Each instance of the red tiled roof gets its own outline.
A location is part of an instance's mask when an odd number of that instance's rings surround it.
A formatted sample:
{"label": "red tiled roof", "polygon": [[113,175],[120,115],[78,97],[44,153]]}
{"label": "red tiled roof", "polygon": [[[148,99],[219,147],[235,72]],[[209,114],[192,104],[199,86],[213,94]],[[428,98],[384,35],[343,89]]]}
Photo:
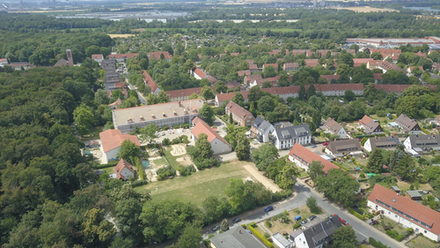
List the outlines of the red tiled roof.
{"label": "red tiled roof", "polygon": [[383,73],[373,73],[373,78],[376,80],[382,80],[383,78]]}
{"label": "red tiled roof", "polygon": [[339,169],[339,167],[327,160],[326,160],[317,154],[309,150],[303,146],[299,144],[295,144],[291,149],[289,153],[289,155],[298,157],[300,158],[308,164],[310,164],[315,161],[320,162],[323,166],[323,172],[327,174],[329,170],[334,169]]}
{"label": "red tiled roof", "polygon": [[248,67],[249,70],[257,70],[258,68],[259,67],[255,64],[249,64]]}
{"label": "red tiled roof", "polygon": [[320,65],[319,62],[319,60],[317,59],[306,59],[304,60],[305,66],[310,67],[315,67],[319,65]]}
{"label": "red tiled roof", "polygon": [[123,142],[127,140],[140,147],[140,143],[137,137],[133,135],[126,134],[122,134],[120,130],[114,129],[110,129],[104,131],[99,134],[102,145],[104,152],[107,152],[121,146]]}
{"label": "red tiled roof", "polygon": [[300,86],[292,85],[293,86],[279,87],[263,88],[262,91],[275,95],[279,95],[290,94],[298,93],[300,89]]}
{"label": "red tiled roof", "polygon": [[225,93],[221,93],[216,95],[216,98],[218,102],[223,102],[232,100],[232,99],[237,93],[241,93],[244,99],[247,99],[248,97],[249,92],[247,91],[242,91],[240,92],[235,92]]}
{"label": "red tiled roof", "polygon": [[204,78],[208,75],[204,72],[204,71],[199,68],[195,68],[193,71],[193,73],[198,75],[199,77],[203,79]]}
{"label": "red tiled roof", "polygon": [[362,64],[366,64],[365,65],[369,62],[374,61],[374,59],[372,58],[353,58],[354,67],[358,67],[362,65]]}
{"label": "red tiled roof", "polygon": [[237,74],[239,77],[247,76],[251,75],[251,74],[250,70],[240,70],[242,71],[238,71]]}
{"label": "red tiled roof", "polygon": [[[428,230],[437,235],[440,235],[440,213],[430,208],[410,199],[409,197],[400,195],[393,191],[384,187],[384,186],[375,183],[373,190],[368,197],[368,200],[387,209],[392,212],[409,221],[423,228]],[[405,216],[408,215],[430,226],[430,227],[425,226],[418,222],[412,219]],[[399,210],[400,212],[394,211],[393,208]],[[401,214],[400,211],[406,214],[406,215]],[[389,206],[385,206],[385,204]]]}
{"label": "red tiled roof", "polygon": [[116,165],[114,169],[116,174],[116,177],[119,179],[125,179],[120,172],[125,168],[126,168],[133,172],[134,170],[133,166],[130,163],[123,159],[120,159],[120,160],[117,165]]}
{"label": "red tiled roof", "polygon": [[377,49],[370,49],[370,53],[376,53],[374,52],[380,53],[383,59],[385,59],[387,57],[391,57],[393,59],[397,60],[401,53],[401,50],[399,49],[394,49],[381,48]]}
{"label": "red tiled roof", "polygon": [[201,88],[199,87],[195,88],[191,88],[176,90],[166,91],[165,93],[171,98],[184,97],[188,97],[194,94],[200,94],[201,90]]}
{"label": "red tiled roof", "polygon": [[289,52],[294,55],[296,56],[299,55],[313,56],[311,55],[313,54],[311,50],[298,49],[294,49]]}
{"label": "red tiled roof", "polygon": [[168,60],[172,58],[171,54],[167,51],[157,51],[155,52],[151,52],[147,54],[148,58],[152,60],[155,59],[155,60],[159,60],[161,59],[161,55],[163,55],[163,58],[167,60]]}
{"label": "red tiled roof", "polygon": [[143,72],[143,76],[145,84],[147,84],[151,90],[151,92],[155,92],[158,88],[158,87],[157,83],[156,83],[148,72],[144,70]]}
{"label": "red tiled roof", "polygon": [[274,49],[276,50],[273,50],[267,53],[270,55],[277,55],[281,52],[280,51],[279,49]]}
{"label": "red tiled roof", "polygon": [[112,54],[108,55],[108,58],[111,59],[127,59],[136,57],[140,54],[136,53],[126,53],[124,54]]}
{"label": "red tiled roof", "polygon": [[254,75],[245,76],[244,80],[246,84],[247,83],[252,83],[253,81],[257,81],[257,84],[261,79],[262,81],[262,75],[260,74],[252,74]]}
{"label": "red tiled roof", "polygon": [[289,69],[294,69],[299,68],[299,64],[297,63],[284,63],[283,68],[284,70]]}
{"label": "red tiled roof", "polygon": [[217,138],[219,140],[227,144],[228,144],[224,138],[223,138],[213,129],[204,121],[200,118],[199,117],[195,117],[192,121],[192,122],[194,126],[191,130],[192,134],[197,138],[198,138],[200,134],[206,134],[208,142],[212,142],[213,140]]}
{"label": "red tiled roof", "polygon": [[364,125],[368,125],[373,122],[375,121],[370,117],[368,115],[364,115],[362,119],[360,121],[359,119],[359,123],[363,124]]}
{"label": "red tiled roof", "polygon": [[361,91],[364,89],[364,85],[359,83],[350,83],[346,84],[315,84],[314,86],[317,92],[318,91],[322,92],[329,91],[343,91],[347,90],[356,91]]}
{"label": "red tiled roof", "polygon": [[100,60],[104,59],[104,58],[103,54],[92,54],[91,57],[93,59],[102,59]]}
{"label": "red tiled roof", "polygon": [[251,112],[250,112],[241,106],[236,103],[232,101],[230,101],[227,105],[226,107],[229,111],[230,112],[237,116],[243,120],[244,120],[248,117],[254,118],[252,117],[254,117]]}

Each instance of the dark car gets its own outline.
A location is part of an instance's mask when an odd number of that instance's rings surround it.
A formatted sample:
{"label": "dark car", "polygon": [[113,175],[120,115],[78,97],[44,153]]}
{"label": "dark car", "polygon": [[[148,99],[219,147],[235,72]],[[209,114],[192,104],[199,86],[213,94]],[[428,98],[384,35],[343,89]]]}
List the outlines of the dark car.
{"label": "dark car", "polygon": [[274,209],[273,206],[266,206],[268,207],[264,208],[264,212],[267,213],[273,210]]}
{"label": "dark car", "polygon": [[241,218],[237,217],[233,219],[232,222],[232,223],[236,224],[234,223],[237,223],[241,221]]}
{"label": "dark car", "polygon": [[318,217],[314,215],[313,215],[309,217],[310,222],[311,221],[315,219],[316,218]]}
{"label": "dark car", "polygon": [[215,226],[211,228],[211,231],[215,232],[215,231],[219,230],[220,226],[219,228],[219,225],[215,225]]}

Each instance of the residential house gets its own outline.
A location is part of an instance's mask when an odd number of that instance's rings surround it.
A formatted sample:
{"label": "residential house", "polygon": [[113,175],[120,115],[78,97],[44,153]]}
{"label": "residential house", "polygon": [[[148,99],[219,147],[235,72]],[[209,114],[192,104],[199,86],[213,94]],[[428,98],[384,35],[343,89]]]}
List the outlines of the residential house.
{"label": "residential house", "polygon": [[274,130],[274,126],[269,122],[258,116],[254,121],[252,126],[251,129],[251,134],[260,142],[264,142],[262,143],[268,142],[270,141],[269,137],[270,133]]}
{"label": "residential house", "polygon": [[230,101],[231,101],[236,94],[241,94],[245,100],[247,100],[249,92],[250,91],[242,91],[238,92],[222,93],[216,94],[215,99],[215,104],[217,107]]}
{"label": "residential house", "polygon": [[398,138],[397,137],[387,136],[389,137],[384,136],[380,136],[378,137],[374,137],[368,138],[363,147],[366,151],[371,152],[375,149],[377,148],[389,150],[394,150],[397,146],[401,144]]}
{"label": "residential house", "polygon": [[383,80],[383,73],[373,73],[373,77],[375,85],[376,84],[381,83]]}
{"label": "residential house", "polygon": [[127,180],[135,178],[136,172],[134,168],[130,163],[125,160],[121,158],[118,163],[115,167],[114,169],[115,173],[115,178],[125,180]]}
{"label": "residential house", "polygon": [[352,91],[356,96],[360,96],[363,95],[364,91],[364,86],[363,84],[355,83],[350,83],[346,84],[315,84],[314,86],[316,90],[316,92],[320,92],[321,93],[325,96],[344,96],[346,91]]}
{"label": "residential house", "polygon": [[358,139],[346,139],[344,140],[337,140],[329,142],[329,143],[325,149],[326,153],[335,157],[339,157],[349,155],[361,155],[363,154],[360,142]]}
{"label": "residential house", "polygon": [[294,71],[298,70],[300,66],[299,65],[298,63],[284,63],[283,66],[283,70],[287,72],[290,71]]}
{"label": "residential house", "polygon": [[120,130],[114,129],[110,129],[104,131],[99,134],[101,145],[101,151],[103,155],[103,163],[107,163],[110,161],[115,160],[118,156],[120,149],[124,141],[129,141],[138,146],[140,146],[140,142],[136,136],[128,134],[123,134]]}
{"label": "residential house", "polygon": [[270,137],[273,137],[273,141],[276,148],[281,150],[282,149],[290,149],[294,144],[298,144],[305,145],[311,144],[312,140],[312,134],[308,125],[304,124],[296,126],[294,126],[289,123],[280,123],[274,125],[274,129],[271,133]]}
{"label": "residential house", "polygon": [[243,83],[246,85],[255,85],[262,81],[262,79],[263,79],[261,74],[254,74],[246,76],[245,75]]}
{"label": "residential house", "polygon": [[232,101],[230,101],[226,106],[225,108],[225,112],[227,116],[232,116],[233,121],[237,123],[241,126],[252,126],[255,119],[251,112],[250,112],[241,106],[236,103]]}
{"label": "residential house", "polygon": [[127,108],[123,108],[112,110],[112,114],[114,127],[124,133],[127,133],[137,128],[141,128],[150,124],[154,124],[160,127],[170,127],[186,123],[191,124],[192,119],[199,115],[199,111],[205,102],[200,99],[191,99],[193,100],[176,101],[164,103]]}
{"label": "residential house", "polygon": [[198,67],[191,69],[191,76],[192,76],[198,80],[200,80],[206,78],[207,76],[206,72],[200,68],[196,68]]}
{"label": "residential house", "polygon": [[241,77],[250,76],[251,75],[251,71],[249,70],[240,70],[242,71],[238,71],[237,74],[240,78]]}
{"label": "residential house", "polygon": [[407,138],[406,138],[404,142],[405,150],[409,153],[414,156],[418,156],[433,151],[440,151],[440,135],[412,135]]}
{"label": "residential house", "polygon": [[248,67],[248,69],[251,73],[258,72],[261,70],[259,69],[257,64],[249,64]]}
{"label": "residential house", "polygon": [[412,200],[408,196],[403,196],[379,184],[375,184],[373,190],[368,197],[367,205],[370,209],[371,212],[379,212],[384,216],[389,218],[405,227],[413,229],[416,234],[421,234],[430,239],[436,242],[440,242],[440,212],[439,212],[417,202]]}
{"label": "residential house", "polygon": [[375,60],[373,61],[369,61],[367,65],[367,68],[371,70],[375,69],[379,69],[382,70],[383,73],[385,73],[390,70],[401,71],[399,72],[404,72],[404,70],[400,67],[395,64],[389,62],[387,61]]}
{"label": "residential house", "polygon": [[372,58],[353,58],[353,66],[356,67],[360,67],[362,65],[367,65],[369,61],[370,62],[375,60]]}
{"label": "residential house", "polygon": [[323,128],[324,132],[331,133],[329,134],[335,135],[342,139],[350,138],[349,137],[349,136],[344,128],[337,122],[332,118],[329,117],[325,122],[321,128],[322,130]]}
{"label": "residential house", "polygon": [[[291,54],[295,56],[300,56],[305,55],[303,56],[309,57],[313,56],[313,51],[311,50],[298,49],[294,49],[290,51]],[[288,53],[287,51],[286,53]]]}
{"label": "residential house", "polygon": [[422,198],[425,193],[424,192],[426,191],[418,190],[409,190],[405,192],[407,193],[406,194],[413,200],[418,201],[422,200]]}
{"label": "residential house", "polygon": [[169,97],[170,101],[178,101],[187,100],[191,98],[191,96],[200,94],[202,88],[198,87],[196,88],[191,88],[176,90],[165,91],[166,95]]}
{"label": "residential house", "polygon": [[154,52],[151,52],[147,54],[147,56],[149,59],[150,60],[159,60],[163,59],[168,61],[172,59],[172,55],[167,51],[158,51]]}
{"label": "residential house", "polygon": [[116,109],[119,108],[119,107],[122,103],[122,101],[119,97],[117,100],[110,104],[107,105],[112,109]]}
{"label": "residential house", "polygon": [[8,66],[12,68],[16,71],[27,70],[33,68],[35,68],[35,65],[33,65],[27,62],[11,62],[13,63],[9,63]]}
{"label": "residential house", "polygon": [[193,140],[196,141],[199,137],[201,134],[205,134],[207,137],[207,139],[211,146],[214,155],[222,154],[231,152],[232,150],[231,145],[204,121],[198,117],[196,117],[192,120],[193,126],[191,130]]}
{"label": "residential house", "polygon": [[309,150],[303,146],[299,144],[295,144],[291,149],[289,153],[289,160],[293,162],[300,167],[308,171],[309,167],[312,163],[313,162],[320,162],[323,167],[323,172],[327,174],[329,170],[334,169],[339,169],[339,167],[315,153]]}
{"label": "residential house", "polygon": [[104,59],[104,55],[102,54],[92,54],[91,57],[91,59],[95,61],[100,64],[101,64]]}
{"label": "residential house", "polygon": [[262,68],[264,72],[265,67],[266,68],[269,67],[273,67],[276,73],[277,71],[278,73],[278,64],[263,64]]}
{"label": "residential house", "polygon": [[142,74],[143,74],[143,78],[144,82],[150,89],[152,94],[156,95],[157,94],[160,92],[160,87],[159,89],[158,85],[151,76],[145,69]]}
{"label": "residential house", "polygon": [[132,53],[118,54],[114,54],[116,53],[108,55],[108,59],[113,59],[117,61],[118,62],[124,62],[125,60],[138,57],[140,55],[137,53]]}
{"label": "residential house", "polygon": [[304,62],[305,66],[308,67],[315,67],[320,65],[319,60],[320,59],[305,59]]}
{"label": "residential house", "polygon": [[6,58],[0,58],[0,67],[4,67],[4,66],[9,64],[8,59]]}
{"label": "residential house", "polygon": [[321,222],[312,226],[308,228],[303,231],[298,231],[292,234],[290,238],[294,240],[296,248],[320,248],[325,247],[331,240],[331,235],[336,232],[339,228],[343,226],[343,222],[341,221],[340,217],[336,215],[332,215]]}
{"label": "residential house", "polygon": [[365,116],[360,120],[359,119],[360,126],[366,134],[372,135],[373,134],[379,134],[383,133],[383,131],[379,123],[380,122],[378,122],[367,115],[363,115]]}
{"label": "residential house", "polygon": [[218,235],[214,236],[211,240],[211,248],[267,248],[264,244],[255,237],[254,237],[250,231],[245,229],[241,225],[231,229]]}
{"label": "residential house", "polygon": [[[393,93],[398,95],[402,93],[403,91],[412,86],[413,85],[407,84],[375,84],[374,86],[376,89],[384,91],[388,93]],[[436,90],[437,88],[437,86],[433,85],[426,85],[424,86],[431,90]]]}
{"label": "residential house", "polygon": [[279,233],[276,233],[271,236],[272,242],[277,246],[275,247],[282,248],[292,248],[294,247],[294,243],[290,240],[286,239],[283,235]]}
{"label": "residential house", "polygon": [[404,114],[401,114],[395,121],[403,132],[413,134],[418,134],[422,133],[422,131],[420,127],[416,121],[410,118]]}
{"label": "residential house", "polygon": [[393,49],[382,48],[378,49],[370,49],[370,53],[377,53],[381,54],[383,60],[385,60],[389,58],[394,62],[397,62],[401,53],[401,50],[399,49]]}

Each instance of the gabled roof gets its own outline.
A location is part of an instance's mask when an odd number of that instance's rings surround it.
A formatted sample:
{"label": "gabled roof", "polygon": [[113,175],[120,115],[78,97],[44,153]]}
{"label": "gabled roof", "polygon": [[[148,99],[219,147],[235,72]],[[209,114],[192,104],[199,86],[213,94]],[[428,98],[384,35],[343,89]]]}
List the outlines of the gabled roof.
{"label": "gabled roof", "polygon": [[172,58],[171,54],[167,51],[154,51],[156,52],[151,52],[147,54],[148,58],[151,60],[160,60],[163,55],[163,57],[165,60],[168,60]]}
{"label": "gabled roof", "polygon": [[276,70],[278,70],[278,64],[263,64],[263,69],[267,67],[272,67]]}
{"label": "gabled roof", "polygon": [[155,92],[158,88],[158,86],[157,84],[151,76],[145,69],[143,72],[143,78],[146,85],[148,85],[151,90],[151,92]]}
{"label": "gabled roof", "polygon": [[370,62],[374,61],[374,59],[372,58],[353,58],[354,67],[358,67],[362,65],[363,64],[367,65],[369,61]]}
{"label": "gabled roof", "polygon": [[351,152],[356,151],[360,151],[362,150],[361,145],[358,139],[348,139],[344,140],[337,140],[329,142],[327,149],[329,149],[332,153]]}
{"label": "gabled roof", "polygon": [[387,136],[383,136],[377,137],[378,136],[369,138],[371,146],[372,149],[377,148],[395,147],[399,145],[400,143],[399,139],[397,137]]}
{"label": "gabled roof", "polygon": [[418,150],[425,150],[435,148],[439,148],[440,146],[440,135],[410,135],[409,138],[411,145],[411,147],[417,151]]}
{"label": "gabled roof", "polygon": [[303,146],[299,144],[295,144],[291,149],[289,153],[290,156],[295,156],[300,158],[308,164],[310,164],[315,161],[320,162],[323,166],[323,172],[327,174],[329,170],[334,169],[339,169],[339,167],[315,153],[309,150]]}
{"label": "gabled roof", "polygon": [[319,60],[320,59],[305,59],[304,62],[306,67],[315,67],[319,65],[320,65]]}
{"label": "gabled roof", "polygon": [[216,98],[218,102],[223,102],[232,100],[233,97],[238,93],[239,93],[244,97],[242,98],[247,99],[249,94],[249,92],[247,91],[242,91],[238,92],[222,93],[216,94]]}
{"label": "gabled roof", "polygon": [[297,63],[284,63],[283,66],[283,70],[294,69],[295,69],[299,68],[299,64]]}
{"label": "gabled roof", "polygon": [[332,118],[329,117],[326,121],[323,126],[327,128],[327,129],[333,133],[338,133],[343,127],[337,122]]}
{"label": "gabled roof", "polygon": [[229,111],[243,120],[244,120],[247,118],[254,118],[254,117],[251,112],[250,112],[241,106],[236,103],[232,101],[230,101],[225,108],[229,110]]}
{"label": "gabled roof", "polygon": [[420,129],[417,122],[404,114],[402,114],[394,121],[405,131],[409,131],[418,130]]}
{"label": "gabled roof", "polygon": [[321,92],[332,91],[345,91],[349,90],[354,91],[363,91],[364,89],[364,85],[359,83],[350,83],[346,84],[315,84],[314,86],[316,90],[317,91]]}
{"label": "gabled roof", "polygon": [[324,79],[328,81],[330,81],[335,80],[335,81],[340,79],[340,75],[335,75],[331,74],[329,75],[320,75],[320,78]]}
{"label": "gabled roof", "polygon": [[400,195],[393,191],[379,184],[375,184],[373,190],[369,196],[368,195],[368,200],[385,208],[397,215],[423,228],[428,230],[437,235],[440,235],[440,213],[432,209],[417,202],[412,200],[408,197]]}
{"label": "gabled roof", "polygon": [[103,54],[92,54],[91,57],[92,59],[97,60],[95,59],[101,60],[105,59],[104,58]]}
{"label": "gabled roof", "polygon": [[195,117],[192,121],[192,122],[194,126],[191,130],[191,133],[197,138],[202,134],[206,134],[208,142],[212,142],[215,139],[217,139],[224,143],[229,145],[229,143],[222,137],[204,121],[200,118],[199,117]]}
{"label": "gabled roof", "polygon": [[114,169],[116,174],[116,177],[119,179],[125,179],[121,173],[121,171],[125,168],[133,172],[134,172],[134,168],[133,167],[130,163],[125,160],[121,158],[117,165],[116,165]]}
{"label": "gabled roof", "polygon": [[202,79],[207,77],[207,75],[203,70],[199,68],[195,68],[193,71],[193,73],[197,75],[201,78],[202,78]]}
{"label": "gabled roof", "polygon": [[212,244],[217,248],[264,248],[266,247],[255,237],[247,230],[246,230],[241,226],[239,226],[215,236],[211,240]]}
{"label": "gabled roof", "polygon": [[194,94],[200,94],[202,88],[198,87],[196,88],[191,88],[176,90],[167,91],[165,92],[171,99],[181,97],[188,97]]}
{"label": "gabled roof", "polygon": [[339,216],[335,215],[333,215],[319,223],[308,228],[303,232],[306,240],[308,244],[308,247],[320,247],[320,246],[323,242],[325,240],[329,239],[332,234],[339,228],[342,226],[342,222],[340,220]]}
{"label": "gabled roof", "polygon": [[138,56],[140,54],[138,53],[127,53],[123,54],[112,54],[108,55],[108,58],[111,59],[125,59],[134,58]]}
{"label": "gabled roof", "polygon": [[237,74],[239,77],[247,76],[251,75],[251,74],[250,70],[240,70],[242,71],[238,71]]}
{"label": "gabled roof", "polygon": [[102,145],[104,152],[107,152],[121,146],[123,142],[127,140],[140,147],[140,143],[137,137],[133,135],[127,134],[122,134],[120,130],[116,129],[110,129],[104,131],[99,134]]}

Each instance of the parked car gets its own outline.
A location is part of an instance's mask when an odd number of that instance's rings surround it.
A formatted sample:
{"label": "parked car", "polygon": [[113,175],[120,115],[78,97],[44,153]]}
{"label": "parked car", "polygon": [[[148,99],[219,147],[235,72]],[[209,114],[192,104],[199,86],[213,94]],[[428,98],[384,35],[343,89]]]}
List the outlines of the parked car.
{"label": "parked car", "polygon": [[220,226],[219,225],[215,225],[215,226],[211,228],[211,231],[215,232],[215,231],[219,230]]}
{"label": "parked car", "polygon": [[316,218],[318,217],[315,215],[313,215],[309,217],[309,220],[312,221]]}
{"label": "parked car", "polygon": [[236,224],[234,223],[237,223],[241,221],[241,218],[237,217],[233,219],[232,222],[232,223]]}
{"label": "parked car", "polygon": [[305,220],[301,221],[302,226],[303,225],[309,222],[308,221],[307,219],[303,219]]}
{"label": "parked car", "polygon": [[264,212],[267,213],[273,210],[274,209],[273,206],[266,206],[268,207],[264,208]]}

